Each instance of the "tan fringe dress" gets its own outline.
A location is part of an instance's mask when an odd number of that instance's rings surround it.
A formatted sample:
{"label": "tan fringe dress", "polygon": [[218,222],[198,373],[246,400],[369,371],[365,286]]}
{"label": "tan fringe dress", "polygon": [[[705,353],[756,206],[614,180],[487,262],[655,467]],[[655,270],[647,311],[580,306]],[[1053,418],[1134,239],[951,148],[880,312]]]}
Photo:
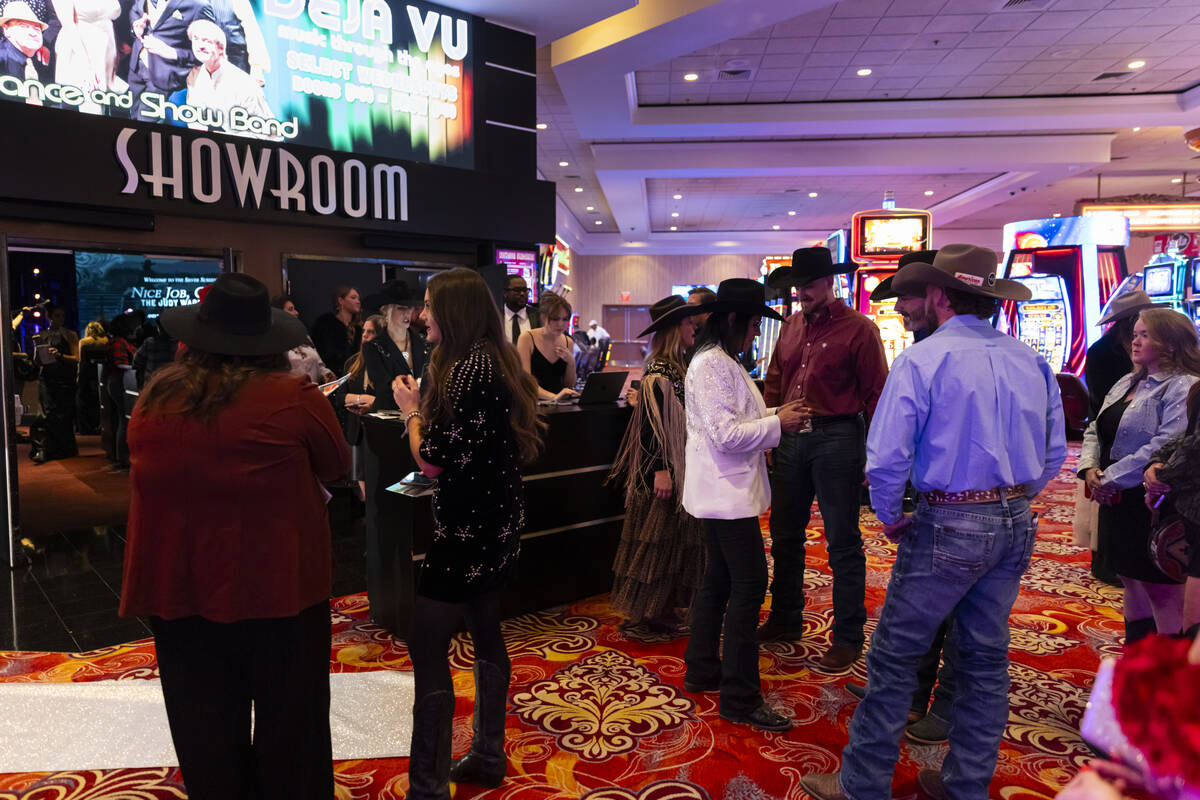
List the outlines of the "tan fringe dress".
{"label": "tan fringe dress", "polygon": [[[681,507],[686,437],[683,373],[668,361],[658,359],[647,363],[639,389],[639,401],[628,425],[611,477],[625,482],[626,491],[626,515],[613,568],[612,606],[630,622],[639,622],[661,618],[675,608],[688,608],[704,574],[705,558],[701,524]],[[664,469],[671,471],[674,488],[673,498],[665,501],[655,497],[653,488],[654,472]]]}

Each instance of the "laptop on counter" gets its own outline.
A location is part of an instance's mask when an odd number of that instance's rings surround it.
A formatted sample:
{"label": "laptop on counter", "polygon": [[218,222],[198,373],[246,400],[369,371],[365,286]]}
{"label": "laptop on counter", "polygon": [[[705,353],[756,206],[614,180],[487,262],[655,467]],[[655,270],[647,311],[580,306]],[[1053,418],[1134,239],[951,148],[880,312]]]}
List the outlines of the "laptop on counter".
{"label": "laptop on counter", "polygon": [[591,404],[600,404],[614,402],[619,399],[629,373],[625,371],[614,371],[612,372],[594,372],[589,375],[582,391],[577,398],[572,398],[568,403]]}

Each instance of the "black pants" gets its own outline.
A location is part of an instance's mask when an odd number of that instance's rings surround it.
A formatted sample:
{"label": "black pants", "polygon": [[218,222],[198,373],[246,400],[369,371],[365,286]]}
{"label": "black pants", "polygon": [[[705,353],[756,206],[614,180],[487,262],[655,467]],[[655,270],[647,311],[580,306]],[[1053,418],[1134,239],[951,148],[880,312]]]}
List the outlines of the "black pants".
{"label": "black pants", "polygon": [[78,454],[75,432],[75,382],[72,374],[63,375],[63,370],[54,365],[57,374],[49,374],[52,367],[47,366],[39,383],[39,399],[42,406],[45,420],[45,440],[41,456],[47,460],[69,458]]}
{"label": "black pants", "polygon": [[756,634],[759,611],[764,601],[767,585],[767,568],[761,531],[756,517],[732,520],[702,519],[707,548],[707,566],[701,586],[693,602],[691,633],[685,656],[688,681],[701,684],[720,682],[720,709],[728,713],[743,714],[752,711],[762,703]]}
{"label": "black pants", "polygon": [[465,620],[472,641],[476,659],[492,663],[507,673],[511,667],[501,628],[500,592],[498,590],[473,597],[462,603],[445,602],[418,595],[413,617],[414,623],[408,642],[414,673],[416,701],[435,691],[453,691],[449,660],[449,642]]}
{"label": "black pants", "polygon": [[[331,627],[328,602],[323,601],[292,617],[217,623],[196,616],[171,621],[151,618],[163,691],[172,738],[190,800],[332,800],[334,794],[329,707],[329,666]],[[254,732],[251,736],[251,706],[254,710]]]}
{"label": "black pants", "polygon": [[859,521],[865,440],[863,422],[859,419],[817,426],[811,433],[784,435],[774,453],[774,466],[771,479],[772,501],[770,532],[774,565],[771,618],[785,628],[799,630],[803,625],[806,530],[811,518],[811,507],[815,496],[822,515],[829,560],[834,582],[832,594],[834,617],[831,643],[859,647],[864,644],[866,563]]}
{"label": "black pants", "polygon": [[115,370],[105,381],[105,390],[108,398],[109,412],[113,423],[114,437],[112,459],[115,463],[125,465],[129,464],[129,454],[126,436],[128,421],[125,414],[125,390],[123,374],[122,370]]}

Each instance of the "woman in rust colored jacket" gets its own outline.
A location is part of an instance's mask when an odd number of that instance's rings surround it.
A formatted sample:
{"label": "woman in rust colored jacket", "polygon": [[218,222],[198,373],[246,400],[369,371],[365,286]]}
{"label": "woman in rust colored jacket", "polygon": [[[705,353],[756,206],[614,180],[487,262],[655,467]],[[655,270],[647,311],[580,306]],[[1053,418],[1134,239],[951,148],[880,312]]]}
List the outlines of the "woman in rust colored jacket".
{"label": "woman in rust colored jacket", "polygon": [[331,404],[309,380],[288,375],[287,350],[307,338],[301,322],[270,306],[265,286],[247,275],[221,275],[200,304],[169,310],[161,316],[163,327],[187,347],[178,360],[156,372],[141,394],[128,428],[131,463],[131,499],[120,613],[150,618],[169,725],[189,798],[308,798],[328,800],[334,795],[329,718],[331,543],[322,484],[348,473],[350,454]]}

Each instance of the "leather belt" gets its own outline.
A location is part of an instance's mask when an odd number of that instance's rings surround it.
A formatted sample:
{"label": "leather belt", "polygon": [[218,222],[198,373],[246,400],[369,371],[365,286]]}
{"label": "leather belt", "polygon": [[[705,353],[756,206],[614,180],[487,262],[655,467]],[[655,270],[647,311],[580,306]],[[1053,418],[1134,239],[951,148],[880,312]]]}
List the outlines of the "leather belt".
{"label": "leather belt", "polygon": [[840,423],[853,422],[859,420],[861,416],[860,414],[841,414],[839,415],[831,415],[815,416],[811,418],[814,427],[821,427]]}
{"label": "leather belt", "polygon": [[931,505],[946,505],[969,504],[989,502],[997,502],[1003,499],[1013,499],[1026,496],[1026,491],[1024,485],[1018,485],[985,490],[968,490],[953,492],[947,492],[938,490],[921,493],[921,498]]}

